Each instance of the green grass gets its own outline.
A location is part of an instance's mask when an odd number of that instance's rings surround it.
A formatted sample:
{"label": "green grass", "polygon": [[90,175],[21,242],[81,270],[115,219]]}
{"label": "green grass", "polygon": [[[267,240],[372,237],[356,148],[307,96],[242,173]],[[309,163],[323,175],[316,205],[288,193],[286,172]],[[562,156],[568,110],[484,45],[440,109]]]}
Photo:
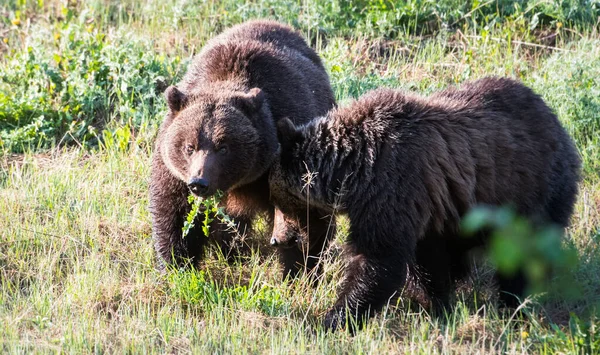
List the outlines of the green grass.
{"label": "green grass", "polygon": [[[410,1],[399,4],[387,1],[287,1],[243,2],[239,0],[211,1],[0,1],[0,264],[0,351],[11,353],[50,352],[87,353],[157,352],[266,353],[600,353],[600,337],[596,309],[600,301],[600,98],[600,69],[599,2],[579,0],[507,2]],[[392,305],[353,338],[344,332],[325,333],[317,324],[333,301],[341,279],[344,259],[338,257],[347,228],[344,224],[324,263],[325,275],[315,288],[307,278],[281,283],[281,270],[269,247],[259,248],[241,264],[229,265],[212,249],[200,270],[157,272],[146,199],[153,138],[166,108],[160,92],[180,78],[191,58],[207,40],[226,27],[254,17],[269,17],[289,23],[299,28],[322,55],[339,102],[379,86],[398,87],[425,93],[490,74],[520,78],[545,98],[575,140],[584,162],[584,178],[566,244],[573,246],[580,259],[567,275],[577,291],[569,297],[556,293],[537,295],[524,304],[525,319],[498,311],[488,265],[479,267],[474,282],[460,286],[455,312],[442,319],[433,318],[407,297]],[[553,286],[564,285],[558,277]]]}

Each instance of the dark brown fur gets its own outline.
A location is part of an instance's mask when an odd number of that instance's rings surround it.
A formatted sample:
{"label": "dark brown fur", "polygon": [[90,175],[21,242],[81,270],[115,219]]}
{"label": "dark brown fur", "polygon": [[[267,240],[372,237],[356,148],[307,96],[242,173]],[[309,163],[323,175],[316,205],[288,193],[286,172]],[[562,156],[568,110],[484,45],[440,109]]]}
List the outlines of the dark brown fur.
{"label": "dark brown fur", "polygon": [[[309,118],[324,114],[335,105],[327,75],[318,56],[305,42],[300,35],[287,26],[271,21],[252,21],[234,27],[209,41],[191,65],[182,81],[176,87],[172,86],[165,93],[170,110],[160,128],[153,157],[150,187],[150,207],[155,245],[161,266],[174,262],[179,265],[200,260],[204,247],[208,240],[199,227],[193,228],[186,238],[182,238],[183,222],[190,210],[187,198],[189,194],[188,183],[202,179],[207,185],[201,195],[208,196],[219,190],[226,192],[222,201],[226,212],[240,224],[239,228],[242,232],[249,228],[252,218],[259,212],[273,212],[269,202],[269,194],[266,173],[278,151],[275,122],[285,116],[298,124]],[[223,230],[223,226],[215,222],[211,226],[211,238],[227,249],[231,248],[234,234]]]}
{"label": "dark brown fur", "polygon": [[[270,177],[272,200],[286,217],[278,220],[289,225],[275,227],[273,238],[285,240],[291,238],[280,231],[301,230],[305,227],[299,217],[305,214],[307,204],[322,214],[347,213],[350,223],[350,234],[347,242],[351,257],[346,273],[346,279],[337,301],[325,318],[325,327],[334,328],[345,325],[345,312],[358,316],[358,322],[371,311],[379,310],[405,283],[408,272],[421,274],[426,291],[440,305],[446,305],[455,280],[465,276],[469,268],[468,251],[481,245],[485,240],[467,239],[459,235],[459,224],[462,216],[476,204],[502,205],[511,203],[519,213],[539,223],[549,222],[564,227],[568,225],[576,197],[580,161],[575,146],[554,115],[539,96],[523,85],[510,79],[486,78],[463,86],[459,89],[449,89],[425,98],[387,89],[373,91],[343,108],[333,110],[326,116],[299,127],[284,119],[278,123],[282,148],[280,160],[273,165]],[[523,290],[523,280],[518,275],[513,279],[500,278],[500,290],[519,295]],[[303,176],[308,171],[313,172],[309,201]],[[502,293],[503,301],[513,303],[507,293]]]}

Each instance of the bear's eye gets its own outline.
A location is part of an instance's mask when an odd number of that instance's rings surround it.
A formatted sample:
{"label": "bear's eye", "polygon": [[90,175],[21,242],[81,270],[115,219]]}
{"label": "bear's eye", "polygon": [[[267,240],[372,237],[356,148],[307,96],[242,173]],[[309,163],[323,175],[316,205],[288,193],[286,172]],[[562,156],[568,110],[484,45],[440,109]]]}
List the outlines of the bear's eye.
{"label": "bear's eye", "polygon": [[226,145],[222,145],[220,146],[216,149],[219,154],[226,154],[228,151],[228,147]]}
{"label": "bear's eye", "polygon": [[185,151],[188,156],[193,154],[195,150],[194,146],[190,144],[187,144],[185,147]]}

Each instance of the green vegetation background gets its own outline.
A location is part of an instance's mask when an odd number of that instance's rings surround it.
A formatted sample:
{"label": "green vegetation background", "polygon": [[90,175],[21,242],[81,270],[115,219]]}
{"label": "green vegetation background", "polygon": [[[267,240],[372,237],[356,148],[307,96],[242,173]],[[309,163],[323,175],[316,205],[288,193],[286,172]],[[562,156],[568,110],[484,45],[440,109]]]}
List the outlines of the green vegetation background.
{"label": "green vegetation background", "polygon": [[[325,1],[157,0],[26,1],[0,0],[0,352],[191,352],[308,353],[381,352],[450,353],[497,352],[522,353],[600,353],[600,333],[595,311],[600,298],[600,229],[600,0],[492,1],[419,0],[407,1],[341,0]],[[326,334],[317,326],[320,315],[333,303],[344,260],[337,257],[345,232],[343,227],[325,262],[326,276],[315,289],[306,278],[282,284],[279,266],[266,246],[240,265],[229,265],[212,249],[200,271],[172,271],[163,275],[156,271],[147,206],[147,183],[153,139],[166,108],[161,92],[181,77],[191,59],[208,39],[243,20],[266,17],[283,21],[299,29],[323,57],[339,102],[381,85],[427,93],[451,85],[489,75],[517,77],[538,92],[554,110],[576,142],[584,162],[584,179],[572,224],[564,244],[576,249],[579,259],[565,277],[575,283],[572,297],[542,294],[524,302],[525,319],[497,310],[488,265],[479,268],[473,281],[457,292],[457,309],[445,319],[430,318],[425,310],[404,299],[392,305],[354,338],[343,332]]]}

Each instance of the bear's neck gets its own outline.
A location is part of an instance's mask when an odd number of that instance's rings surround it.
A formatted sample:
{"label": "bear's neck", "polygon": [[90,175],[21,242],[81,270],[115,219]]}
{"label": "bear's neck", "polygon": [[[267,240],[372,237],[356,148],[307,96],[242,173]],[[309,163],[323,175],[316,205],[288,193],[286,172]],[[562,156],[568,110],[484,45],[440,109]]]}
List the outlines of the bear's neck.
{"label": "bear's neck", "polygon": [[331,211],[338,210],[342,207],[349,193],[357,193],[363,182],[367,184],[373,175],[371,166],[365,160],[373,161],[377,155],[378,145],[372,137],[366,137],[360,133],[360,127],[336,123],[332,118],[323,117],[315,119],[301,128],[302,140],[296,145],[291,164],[295,165],[293,174],[303,177],[297,180],[300,184],[296,188],[302,189],[304,196],[309,185],[311,190],[311,204]]}

